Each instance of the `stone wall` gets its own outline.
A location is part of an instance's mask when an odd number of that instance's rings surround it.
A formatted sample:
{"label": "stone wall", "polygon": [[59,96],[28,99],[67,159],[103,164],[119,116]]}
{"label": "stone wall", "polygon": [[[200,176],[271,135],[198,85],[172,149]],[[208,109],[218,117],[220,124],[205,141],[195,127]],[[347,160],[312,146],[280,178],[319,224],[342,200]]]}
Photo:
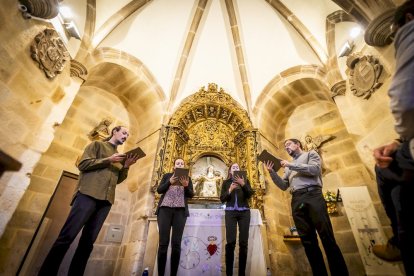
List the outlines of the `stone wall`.
{"label": "stone wall", "polygon": [[2,8],[0,12],[0,23],[2,27],[0,31],[1,42],[0,51],[0,110],[1,128],[4,132],[3,138],[0,144],[0,148],[11,156],[23,163],[22,169],[17,173],[5,173],[0,182],[0,204],[2,211],[0,215],[0,235],[2,234],[30,180],[26,175],[31,173],[41,154],[45,152],[52,140],[54,131],[53,126],[55,122],[60,123],[63,119],[66,112],[80,84],[69,78],[70,62],[67,62],[63,72],[52,80],[48,79],[45,74],[31,58],[30,45],[38,33],[51,26],[42,21],[24,20],[21,14],[16,7],[16,1],[7,0],[2,2]]}
{"label": "stone wall", "polygon": [[[99,236],[85,274],[111,275],[116,268],[126,271],[138,271],[137,262],[142,262],[143,250],[145,241],[146,217],[152,206],[152,198],[149,191],[154,157],[162,115],[157,95],[139,77],[122,67],[114,64],[105,64],[102,60],[102,64],[90,69],[88,81],[79,89],[80,82],[68,81],[69,89],[63,90],[58,85],[56,93],[51,93],[49,103],[55,101],[55,105],[42,111],[47,118],[39,118],[39,125],[34,125],[32,129],[27,129],[25,134],[19,134],[28,145],[34,147],[40,144],[37,139],[45,137],[49,144],[42,143],[45,153],[38,152],[30,170],[26,171],[27,175],[23,175],[27,189],[19,192],[15,197],[5,198],[16,206],[16,210],[10,210],[11,219],[0,241],[1,254],[0,259],[0,275],[14,274],[18,269],[31,240],[50,199],[63,172],[78,173],[75,163],[82,153],[84,147],[89,143],[88,134],[102,119],[109,118],[113,121],[111,127],[122,124],[130,129],[130,136],[126,145],[118,148],[120,152],[136,147],[137,142],[148,155],[130,170],[130,177],[117,187],[116,200]],[[10,114],[9,123],[13,115],[21,120],[23,127],[26,121],[37,119],[36,113],[30,112],[22,105],[25,101],[24,95],[36,96],[27,92],[28,87],[16,91],[20,96],[9,93],[10,104],[2,101],[3,114]],[[122,244],[112,243],[105,240],[109,224],[120,224],[126,226]],[[32,86],[36,85],[28,75],[21,76],[22,82]],[[19,137],[11,137],[11,140],[3,140],[5,146],[8,141],[11,145],[18,144]],[[39,133],[42,125],[51,121],[50,128]],[[33,101],[32,105],[43,105],[44,97]],[[26,166],[30,164],[27,153],[21,160]],[[55,108],[62,102],[65,103],[65,112]],[[66,100],[68,93],[71,97],[71,101]],[[41,88],[51,90],[50,85]],[[9,187],[5,183],[4,188],[6,192]],[[46,78],[39,72],[39,78]],[[28,119],[20,119],[20,114]],[[8,89],[12,90],[15,86],[11,85]],[[1,180],[7,180],[7,174]]]}
{"label": "stone wall", "polygon": [[[25,252],[61,176],[64,171],[79,174],[75,164],[80,157],[85,146],[90,142],[87,135],[99,122],[100,116],[113,116],[112,110],[119,107],[121,103],[117,98],[102,91],[94,91],[90,89],[81,89],[62,124],[55,127],[55,138],[46,152],[40,159],[30,176],[30,183],[13,216],[0,243],[3,252],[11,252],[1,258],[1,262],[9,265],[3,266],[5,275],[14,273],[20,264]],[[96,268],[113,271],[119,245],[107,243],[103,240],[106,233],[106,229],[109,224],[126,224],[128,216],[129,194],[126,184],[122,184],[118,186],[116,201],[96,243],[95,249],[91,257],[91,264],[96,264]],[[122,113],[118,113],[114,125],[129,125],[129,120],[125,109]],[[95,105],[101,108],[89,108]],[[130,141],[127,147],[133,147]],[[98,264],[99,260],[103,263]]]}
{"label": "stone wall", "polygon": [[[367,186],[380,221],[388,238],[392,236],[390,222],[379,199],[375,179],[373,149],[389,142],[398,137],[394,129],[394,119],[391,114],[389,104],[388,89],[391,83],[395,65],[394,52],[393,44],[376,48],[365,46],[360,51],[360,55],[371,55],[378,59],[384,70],[384,78],[382,86],[374,92],[369,99],[364,99],[354,96],[350,89],[349,80],[347,80],[347,87],[345,95],[335,97],[335,101],[343,121],[353,143],[357,153],[362,162],[358,167],[354,166],[343,172],[341,179],[349,182],[353,185],[359,185],[360,178],[366,179],[369,177],[371,180]],[[349,156],[345,161],[348,166],[354,162],[356,157],[354,154]],[[345,65],[342,66],[341,71],[346,71]]]}
{"label": "stone wall", "polygon": [[[291,215],[290,202],[290,194],[282,191],[274,184],[263,165],[266,187],[266,193],[263,197],[264,205],[264,218],[266,222],[267,241],[269,253],[269,258],[270,264],[268,264],[273,273],[291,275],[296,271],[296,263],[295,259],[304,254],[303,249],[296,247],[292,248],[287,244],[283,242],[283,235],[288,234],[290,226],[294,225]],[[265,139],[261,139],[262,149],[266,149],[275,154],[280,153],[270,142]],[[258,166],[262,166],[261,162]]]}
{"label": "stone wall", "polygon": [[133,184],[134,190],[131,194],[131,199],[129,207],[129,213],[127,226],[121,248],[121,252],[118,258],[114,275],[140,275],[145,267],[142,267],[145,254],[146,243],[158,244],[158,239],[154,240],[148,240],[148,227],[149,223],[148,219],[153,213],[154,196],[150,191],[152,171],[154,164],[155,154],[158,142],[160,132],[158,130],[147,138],[139,143],[139,144],[148,155],[145,159],[139,161],[138,167],[130,172],[129,179]]}

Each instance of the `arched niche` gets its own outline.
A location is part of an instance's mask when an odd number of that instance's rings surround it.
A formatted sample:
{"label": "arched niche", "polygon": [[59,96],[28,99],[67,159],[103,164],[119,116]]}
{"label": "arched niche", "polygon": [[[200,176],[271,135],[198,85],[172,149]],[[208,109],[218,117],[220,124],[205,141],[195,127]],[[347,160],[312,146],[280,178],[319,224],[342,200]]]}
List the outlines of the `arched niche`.
{"label": "arched niche", "polygon": [[[211,83],[206,87],[201,87],[199,91],[186,98],[177,109],[169,120],[168,125],[162,127],[154,170],[152,187],[154,192],[163,174],[172,171],[173,163],[176,158],[183,158],[190,170],[196,161],[205,156],[213,156],[218,158],[228,165],[235,162],[239,164],[242,170],[246,170],[252,186],[256,191],[251,203],[253,208],[262,208],[262,195],[264,191],[264,182],[260,180],[257,163],[258,146],[257,139],[258,130],[253,128],[251,121],[246,111],[229,95],[222,88],[218,89],[217,84]],[[204,200],[218,201],[218,198],[200,198]]]}

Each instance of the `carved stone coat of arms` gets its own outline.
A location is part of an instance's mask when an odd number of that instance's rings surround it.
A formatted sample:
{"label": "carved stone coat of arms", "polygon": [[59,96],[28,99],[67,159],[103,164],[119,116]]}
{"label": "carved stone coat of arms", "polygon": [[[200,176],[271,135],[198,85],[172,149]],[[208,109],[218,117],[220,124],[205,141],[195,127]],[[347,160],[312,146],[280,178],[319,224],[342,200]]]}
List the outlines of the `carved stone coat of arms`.
{"label": "carved stone coat of arms", "polygon": [[367,100],[382,84],[383,67],[375,57],[368,55],[362,56],[359,54],[354,54],[348,57],[347,62],[349,77],[350,88],[354,95],[358,97],[362,97]]}
{"label": "carved stone coat of arms", "polygon": [[63,71],[65,64],[69,58],[69,53],[55,30],[51,29],[46,29],[37,35],[34,40],[30,48],[32,58],[37,62],[39,66],[45,73],[48,78],[53,79],[55,76]]}

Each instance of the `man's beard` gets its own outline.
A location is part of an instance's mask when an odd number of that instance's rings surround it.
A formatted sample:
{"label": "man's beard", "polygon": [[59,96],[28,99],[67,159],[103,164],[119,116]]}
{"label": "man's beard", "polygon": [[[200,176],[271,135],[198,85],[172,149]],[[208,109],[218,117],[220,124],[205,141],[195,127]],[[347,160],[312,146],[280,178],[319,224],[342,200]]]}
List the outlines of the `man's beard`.
{"label": "man's beard", "polygon": [[122,145],[126,140],[127,139],[119,139],[117,140],[116,141],[117,146],[118,145]]}

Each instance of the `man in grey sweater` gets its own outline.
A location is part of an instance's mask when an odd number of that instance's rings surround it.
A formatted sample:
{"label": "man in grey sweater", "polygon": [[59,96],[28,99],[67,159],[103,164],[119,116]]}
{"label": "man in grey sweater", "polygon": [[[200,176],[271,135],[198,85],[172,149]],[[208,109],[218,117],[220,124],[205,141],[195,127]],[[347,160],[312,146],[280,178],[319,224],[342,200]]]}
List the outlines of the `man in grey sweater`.
{"label": "man in grey sweater", "polygon": [[342,254],[335,240],[333,230],[327,210],[326,204],[322,192],[321,161],[320,157],[316,151],[312,150],[308,152],[304,152],[300,141],[296,139],[287,139],[284,144],[285,148],[289,155],[293,157],[293,161],[281,160],[281,166],[285,168],[284,176],[280,177],[273,169],[274,164],[271,162],[266,162],[265,164],[274,183],[282,190],[287,190],[290,186],[292,194],[292,199],[291,206],[293,218],[306,254],[312,269],[313,275],[328,275],[321,251],[319,247],[316,232],[318,233],[323,245],[327,258],[331,275],[348,275],[347,267]]}

